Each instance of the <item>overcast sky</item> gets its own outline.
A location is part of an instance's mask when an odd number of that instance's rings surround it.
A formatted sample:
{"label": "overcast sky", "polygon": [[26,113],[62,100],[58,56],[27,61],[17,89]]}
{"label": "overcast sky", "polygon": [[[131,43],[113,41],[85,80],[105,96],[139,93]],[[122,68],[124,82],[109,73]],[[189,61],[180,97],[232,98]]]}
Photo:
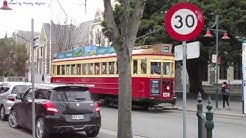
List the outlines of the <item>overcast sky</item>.
{"label": "overcast sky", "polygon": [[[103,11],[103,0],[87,0],[86,13],[85,12],[85,5],[84,7],[85,0],[59,0],[61,8],[56,0],[7,0],[10,4],[8,6],[14,10],[0,10],[0,38],[4,37],[7,31],[8,37],[12,35],[12,33],[18,30],[22,30],[29,31],[31,30],[31,17],[34,21],[35,32],[41,32],[42,23],[49,23],[51,18],[55,23],[59,22],[62,24],[67,20],[67,24],[73,23],[74,24],[78,24],[85,21],[91,20],[94,18],[96,10],[99,9]],[[3,0],[0,0],[0,6],[2,6]],[[51,5],[49,7],[50,1]]]}

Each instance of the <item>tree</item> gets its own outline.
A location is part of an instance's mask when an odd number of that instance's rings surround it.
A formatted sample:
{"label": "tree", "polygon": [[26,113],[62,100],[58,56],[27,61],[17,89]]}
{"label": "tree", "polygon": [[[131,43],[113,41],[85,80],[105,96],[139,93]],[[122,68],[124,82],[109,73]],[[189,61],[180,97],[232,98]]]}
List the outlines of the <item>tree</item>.
{"label": "tree", "polygon": [[105,22],[104,23],[105,30],[105,34],[112,42],[117,55],[118,66],[119,74],[119,86],[118,109],[118,131],[117,138],[132,138],[131,114],[132,103],[131,78],[131,70],[130,66],[133,47],[135,45],[136,37],[141,19],[143,15],[143,12],[146,0],[121,0],[117,1],[123,6],[121,10],[120,15],[118,15],[120,23],[118,24],[116,19],[114,15],[113,9],[111,4],[111,0],[104,0],[104,6],[105,10],[104,15]]}
{"label": "tree", "polygon": [[69,25],[54,24],[53,21],[51,26],[52,30],[52,46],[54,46],[56,50],[56,52],[72,50],[76,44],[78,44],[80,40],[79,39],[82,32],[80,27],[79,27],[72,25],[72,23]]}
{"label": "tree", "polygon": [[[240,62],[241,55],[237,53],[241,53],[241,44],[236,38],[237,35],[241,36],[245,36],[246,30],[245,31],[246,25],[245,23],[246,19],[245,13],[246,14],[245,6],[246,4],[244,0],[225,0],[221,1],[213,0],[208,1],[203,1],[195,3],[200,7],[204,14],[205,20],[205,28],[202,34],[196,39],[202,43],[201,52],[201,56],[197,59],[187,60],[187,69],[189,77],[190,85],[190,92],[195,93],[200,92],[198,91],[203,91],[202,86],[202,71],[207,65],[211,63],[211,57],[215,50],[215,38],[208,39],[203,37],[207,28],[211,27],[214,23],[215,19],[215,15],[219,15],[219,28],[227,31],[231,39],[228,41],[219,41],[219,54],[222,58],[221,66],[225,66],[227,67],[232,64]],[[219,32],[219,38],[222,38],[223,32]]]}
{"label": "tree", "polygon": [[14,40],[5,38],[0,40],[0,66],[1,64],[0,71],[0,75],[3,76],[25,76],[25,75],[27,71],[28,70],[26,65],[28,58],[27,50],[25,46],[26,45],[14,43]]}
{"label": "tree", "polygon": [[[246,35],[246,23],[245,25],[246,17],[246,7],[245,9],[246,2],[243,0],[225,0],[221,1],[215,0],[201,0],[199,1],[191,1],[192,3],[197,5],[203,11],[205,18],[205,26],[203,32],[197,38],[191,41],[199,41],[202,43],[200,51],[201,55],[199,58],[187,60],[187,71],[189,76],[190,92],[196,94],[196,96],[199,91],[203,92],[202,83],[202,72],[207,69],[207,65],[211,63],[211,56],[215,51],[215,38],[204,38],[203,36],[206,32],[206,28],[212,26],[215,20],[214,19],[216,14],[219,15],[219,29],[223,29],[228,31],[228,33],[231,38],[229,41],[220,41],[219,46],[220,56],[222,56],[222,63],[221,65],[225,66],[232,65],[232,63],[238,62],[241,57],[240,52],[241,54],[241,45],[239,41],[235,38],[237,35],[242,37]],[[142,38],[137,40],[137,45],[142,45],[145,38],[145,44],[164,43],[170,43],[174,45],[180,44],[182,43],[173,39],[166,33],[163,27],[163,20],[165,20],[165,15],[169,8],[173,5],[179,2],[181,2],[184,0],[149,0],[146,3],[143,18],[139,26],[138,37]],[[160,28],[163,28],[159,31],[153,33],[147,37],[140,37]],[[219,37],[222,37],[223,33],[219,33]],[[223,54],[222,51],[225,51],[229,54]]]}

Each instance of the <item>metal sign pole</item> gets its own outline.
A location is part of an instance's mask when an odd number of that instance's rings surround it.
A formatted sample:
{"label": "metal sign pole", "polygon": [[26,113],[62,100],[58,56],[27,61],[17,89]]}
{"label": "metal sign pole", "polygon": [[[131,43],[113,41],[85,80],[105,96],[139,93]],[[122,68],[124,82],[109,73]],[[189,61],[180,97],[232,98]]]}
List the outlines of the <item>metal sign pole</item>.
{"label": "metal sign pole", "polygon": [[187,2],[181,2],[171,7],[168,11],[165,17],[165,26],[167,33],[173,37],[173,38],[177,40],[182,41],[183,49],[183,63],[182,74],[183,94],[183,138],[186,138],[186,75],[186,68],[187,50],[186,41],[189,41],[193,39],[198,36],[203,29],[204,25],[204,17],[201,11],[197,6]]}
{"label": "metal sign pole", "polygon": [[32,90],[32,134],[33,138],[35,138],[35,100],[34,85],[34,19],[31,19],[31,32],[32,36],[31,43],[31,74]]}
{"label": "metal sign pole", "polygon": [[186,45],[186,41],[184,41],[182,42],[183,48],[183,61],[182,76],[183,92],[183,138],[186,138],[186,60],[187,56]]}
{"label": "metal sign pole", "polygon": [[246,65],[246,41],[243,41],[242,44],[242,113],[245,114],[246,114],[246,76],[245,78],[246,74],[246,67],[245,69]]}

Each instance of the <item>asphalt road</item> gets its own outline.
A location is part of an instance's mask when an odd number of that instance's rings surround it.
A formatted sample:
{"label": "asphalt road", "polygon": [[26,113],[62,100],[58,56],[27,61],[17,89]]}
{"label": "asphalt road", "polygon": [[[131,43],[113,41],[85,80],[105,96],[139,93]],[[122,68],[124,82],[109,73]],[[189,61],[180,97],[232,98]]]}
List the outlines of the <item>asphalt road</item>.
{"label": "asphalt road", "polygon": [[[6,121],[0,121],[0,138],[33,138],[32,136],[32,132],[29,130],[22,128],[14,129],[9,127],[8,122]],[[72,134],[55,135],[51,137],[53,138],[85,138],[87,137],[86,134],[81,132],[81,133]],[[102,129],[100,133],[96,138],[116,138],[116,133],[115,133],[110,130]]]}
{"label": "asphalt road", "polygon": [[[179,110],[165,110],[158,112],[153,111],[134,110],[132,113],[132,126],[134,135],[141,136],[147,138],[183,138],[183,112]],[[219,115],[214,115],[214,121],[213,138],[246,138],[246,117],[227,116]],[[117,122],[118,110],[114,108],[102,108],[102,119],[103,125],[102,123],[103,128],[108,129],[117,130]],[[187,111],[186,118],[186,132],[187,138],[198,138],[198,124],[197,119],[196,112],[191,112]]]}
{"label": "asphalt road", "polygon": [[[154,111],[145,111],[138,109],[132,110],[132,126],[133,130],[134,138],[183,138],[182,132],[183,128],[183,120],[182,111],[177,110],[173,109],[174,110]],[[245,138],[246,136],[245,129],[246,131],[246,118],[244,117],[227,116],[219,115],[214,115],[214,122],[215,126],[213,130],[213,138]],[[117,124],[118,110],[115,108],[101,107],[102,119],[102,127],[100,133],[97,138],[116,138],[117,132]],[[7,121],[0,121],[0,138],[18,138],[32,138],[31,131],[22,128],[18,129],[13,129],[9,127]],[[197,118],[195,112],[187,112],[186,125],[187,134],[187,138],[198,138],[197,127]],[[73,135],[59,135],[51,138],[81,138],[87,136],[83,133],[78,133]]]}

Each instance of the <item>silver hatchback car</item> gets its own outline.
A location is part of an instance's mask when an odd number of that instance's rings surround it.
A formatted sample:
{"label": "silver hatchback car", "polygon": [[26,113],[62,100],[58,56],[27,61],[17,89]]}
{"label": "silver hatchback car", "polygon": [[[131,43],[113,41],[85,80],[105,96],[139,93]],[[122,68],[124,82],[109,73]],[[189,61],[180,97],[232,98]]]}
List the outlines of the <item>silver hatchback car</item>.
{"label": "silver hatchback car", "polygon": [[1,82],[0,85],[0,119],[3,120],[7,120],[7,116],[9,115],[11,107],[12,107],[17,100],[16,97],[19,94],[23,94],[27,89],[31,87],[31,83],[21,82]]}

